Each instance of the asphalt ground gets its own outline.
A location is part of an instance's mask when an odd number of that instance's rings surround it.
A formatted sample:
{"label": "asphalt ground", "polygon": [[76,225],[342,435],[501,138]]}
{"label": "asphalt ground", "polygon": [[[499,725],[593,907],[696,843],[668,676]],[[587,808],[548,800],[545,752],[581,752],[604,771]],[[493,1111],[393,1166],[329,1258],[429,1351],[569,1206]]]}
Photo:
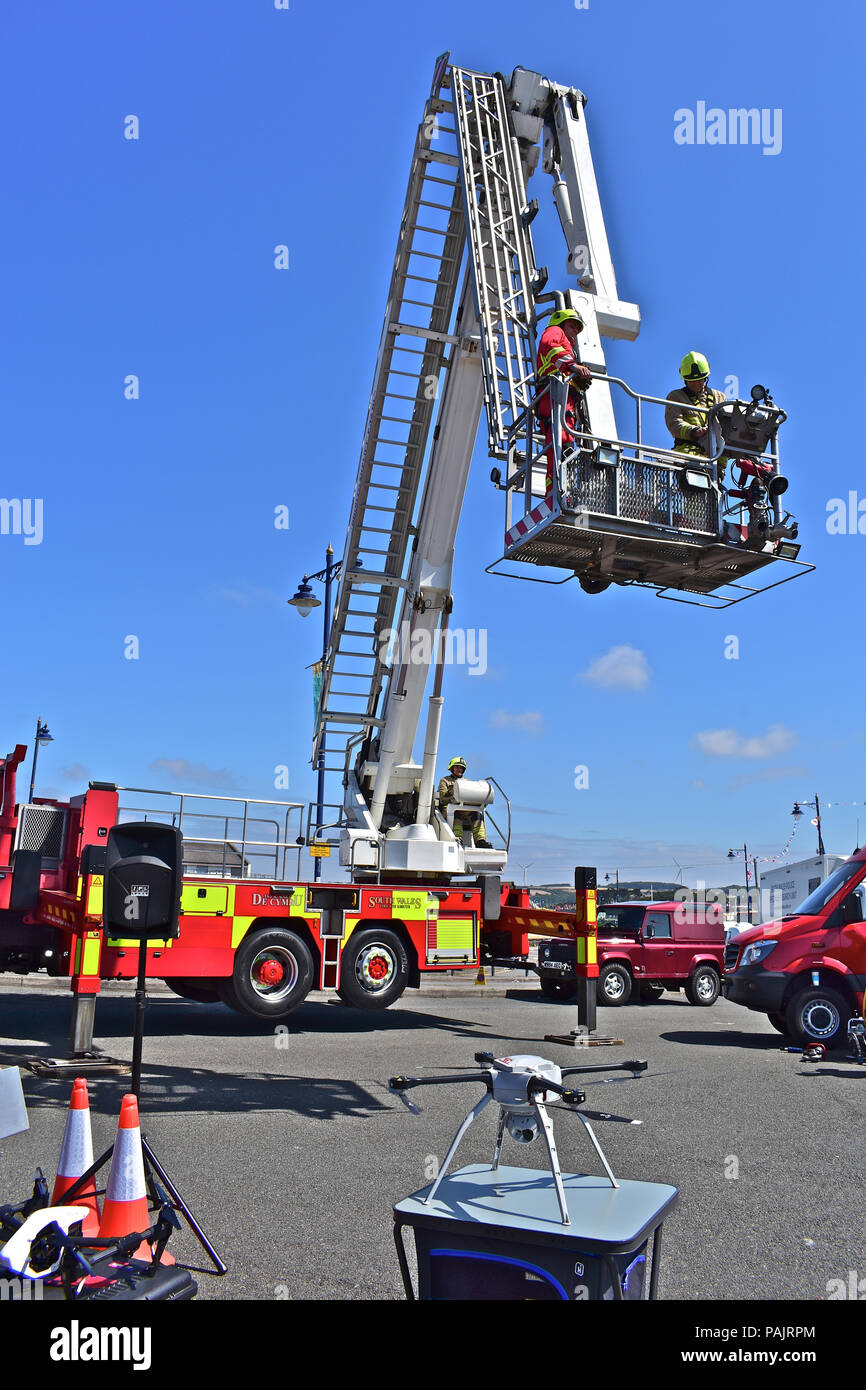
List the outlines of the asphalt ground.
{"label": "asphalt ground", "polygon": [[[536,984],[499,978],[493,986],[411,991],[385,1013],[366,1014],[320,998],[307,1001],[277,1030],[216,1005],[197,1005],[154,990],[146,1012],[142,1101],[143,1127],[160,1161],[229,1267],[226,1277],[199,1279],[199,1300],[384,1300],[404,1298],[392,1237],[391,1206],[428,1182],[467,1109],[483,1092],[468,1085],[420,1091],[422,1114],[413,1117],[385,1088],[388,1076],[472,1068],[474,1051],[540,1054],[565,1065],[646,1057],[650,1069],[642,1078],[584,1082],[588,1106],[643,1120],[641,1127],[599,1122],[595,1129],[617,1176],[675,1185],[681,1202],[665,1223],[659,1295],[662,1300],[827,1300],[836,1281],[866,1276],[862,1147],[866,1071],[833,1056],[817,1066],[781,1050],[785,1043],[764,1018],[720,999],[710,1010],[691,1006],[678,994],[653,1004],[599,1009],[598,1035],[623,1037],[625,1045],[578,1050],[543,1041],[547,1032],[568,1032],[576,1023],[576,1008],[545,1001]],[[71,1082],[22,1072],[31,1128],[0,1143],[0,1201],[19,1200],[28,1194],[37,1163],[53,1178]],[[69,995],[24,984],[0,986],[0,1065],[64,1054],[68,1029]],[[97,1004],[96,1044],[108,1055],[131,1058],[132,1000],[128,988],[106,989]],[[112,1142],[124,1080],[108,1077],[90,1079],[95,1151]],[[564,1171],[601,1171],[580,1123],[559,1112],[554,1121]],[[496,1125],[491,1107],[468,1132],[459,1150],[458,1165],[490,1161]],[[544,1168],[544,1150],[506,1140],[503,1163]],[[171,1246],[177,1257],[201,1263],[201,1252],[186,1231]]]}

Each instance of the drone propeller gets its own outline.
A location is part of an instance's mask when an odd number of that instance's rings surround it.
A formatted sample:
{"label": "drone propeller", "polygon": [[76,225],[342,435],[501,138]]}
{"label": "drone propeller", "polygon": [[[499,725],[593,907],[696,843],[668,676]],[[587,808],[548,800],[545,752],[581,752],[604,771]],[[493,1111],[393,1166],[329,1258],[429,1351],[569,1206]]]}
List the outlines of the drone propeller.
{"label": "drone propeller", "polygon": [[598,1121],[618,1122],[634,1126],[638,1126],[643,1124],[642,1120],[625,1117],[616,1114],[591,1110],[587,1110],[581,1109],[580,1113],[587,1118]]}

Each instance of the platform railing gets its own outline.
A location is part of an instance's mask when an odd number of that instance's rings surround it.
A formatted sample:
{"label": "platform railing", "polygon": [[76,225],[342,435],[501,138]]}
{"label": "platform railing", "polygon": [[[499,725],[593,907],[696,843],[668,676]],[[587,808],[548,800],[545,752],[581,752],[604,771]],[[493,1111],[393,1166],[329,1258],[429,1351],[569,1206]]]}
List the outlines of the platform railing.
{"label": "platform railing", "polygon": [[[725,519],[742,509],[742,503],[732,503],[720,478],[720,463],[727,455],[717,416],[725,401],[712,406],[689,405],[689,410],[708,417],[711,447],[707,454],[692,454],[647,439],[646,423],[647,407],[670,408],[670,400],[635,391],[623,379],[593,372],[591,378],[617,388],[634,404],[634,437],[601,438],[579,424],[566,453],[561,442],[569,387],[565,381],[552,377],[538,392],[509,432],[508,470],[503,486],[507,492],[506,530],[513,522],[512,500],[522,493],[523,515],[531,511],[545,491],[536,489],[534,474],[547,468],[547,448],[553,451],[553,501],[555,509],[597,513],[633,524],[690,530],[701,534],[722,535]],[[575,457],[598,456],[599,447],[616,457],[613,463],[598,465],[599,472],[610,470],[614,485],[595,489],[595,496],[582,501],[574,486]],[[687,507],[678,506],[681,496],[692,496],[687,473],[707,478],[715,500],[703,518],[693,517],[690,525]],[[537,406],[547,396],[551,401],[551,446],[547,446],[536,422]],[[775,436],[767,452],[753,456],[770,467],[771,475],[779,472],[778,445]],[[644,499],[648,516],[637,515],[636,497]],[[634,470],[634,480],[627,479],[629,464]]]}
{"label": "platform railing", "polygon": [[[288,879],[289,855],[297,854],[297,873],[299,877],[305,803],[128,787],[118,787],[120,793],[155,799],[155,804],[121,805],[118,819],[153,821],[177,826],[184,835],[186,849],[212,846],[216,852],[212,861],[206,851],[197,859],[193,852],[184,856],[184,872],[189,875],[254,878]],[[255,813],[273,807],[273,815]],[[293,821],[297,815],[297,827],[293,830]]]}

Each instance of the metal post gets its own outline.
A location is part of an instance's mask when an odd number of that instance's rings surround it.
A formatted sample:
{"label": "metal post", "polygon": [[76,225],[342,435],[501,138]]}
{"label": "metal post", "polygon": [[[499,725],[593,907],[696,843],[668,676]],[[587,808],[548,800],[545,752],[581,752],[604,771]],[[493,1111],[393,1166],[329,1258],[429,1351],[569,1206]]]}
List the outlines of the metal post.
{"label": "metal post", "polygon": [[759,923],[762,915],[761,894],[759,885],[757,863],[757,859],[754,855],[752,860],[753,866],[753,873],[758,912],[758,921]]}
{"label": "metal post", "polygon": [[824,856],[825,850],[822,835],[820,812],[820,801],[816,792],[815,802],[818,838],[818,852],[819,856]]}
{"label": "metal post", "polygon": [[73,995],[69,1041],[69,1051],[75,1057],[92,1052],[95,1016],[96,994],[77,993]]}
{"label": "metal post", "polygon": [[[326,554],[323,644],[322,664],[323,676],[327,661],[330,631],[331,597],[331,590],[333,559],[333,549],[329,543]],[[317,815],[316,838],[324,822],[325,769],[326,745],[326,727],[323,723],[320,739],[317,769]],[[314,867],[314,882],[321,879],[321,858],[317,856]]]}
{"label": "metal post", "polygon": [[747,922],[751,924],[751,897],[749,889],[749,878],[748,859],[747,846],[744,842],[743,851],[744,849],[744,880],[747,897],[746,901],[747,917]]}
{"label": "metal post", "polygon": [[41,717],[37,717],[37,727],[34,742],[34,746],[29,793],[29,802],[33,803],[37,759],[40,740],[41,726]]}

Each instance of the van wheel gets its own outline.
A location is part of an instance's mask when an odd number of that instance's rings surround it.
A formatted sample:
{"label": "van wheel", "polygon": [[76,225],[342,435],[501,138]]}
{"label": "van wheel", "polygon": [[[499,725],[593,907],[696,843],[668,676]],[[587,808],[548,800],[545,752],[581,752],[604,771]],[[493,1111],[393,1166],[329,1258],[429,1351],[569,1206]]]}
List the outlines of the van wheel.
{"label": "van wheel", "polygon": [[686,996],[691,1004],[708,1007],[715,1003],[720,991],[720,978],[718,972],[710,966],[700,966],[693,973],[685,985]]}
{"label": "van wheel", "polygon": [[251,1017],[271,1019],[284,1016],[302,1003],[312,985],[314,970],[312,954],[304,940],[293,932],[283,928],[270,928],[250,932],[236,951],[232,976],[221,983],[220,996],[228,1006]]}
{"label": "van wheel", "polygon": [[631,996],[633,984],[631,974],[625,966],[615,963],[611,963],[602,967],[599,975],[597,989],[597,1000],[600,1005],[617,1006],[625,1004]]}
{"label": "van wheel", "polygon": [[354,931],[342,953],[339,994],[346,1004],[360,1009],[374,1010],[387,1008],[403,994],[409,979],[409,965],[406,950],[400,938],[391,930],[374,928]]}
{"label": "van wheel", "polygon": [[576,983],[571,982],[565,982],[554,979],[542,977],[540,981],[541,991],[547,999],[557,1002],[568,1002],[576,997],[577,989]]}
{"label": "van wheel", "polygon": [[841,1045],[846,1040],[848,1019],[854,1015],[854,1011],[840,992],[828,987],[803,989],[793,997],[785,1012],[786,1029],[798,1044],[806,1046],[819,1041],[829,1048]]}

